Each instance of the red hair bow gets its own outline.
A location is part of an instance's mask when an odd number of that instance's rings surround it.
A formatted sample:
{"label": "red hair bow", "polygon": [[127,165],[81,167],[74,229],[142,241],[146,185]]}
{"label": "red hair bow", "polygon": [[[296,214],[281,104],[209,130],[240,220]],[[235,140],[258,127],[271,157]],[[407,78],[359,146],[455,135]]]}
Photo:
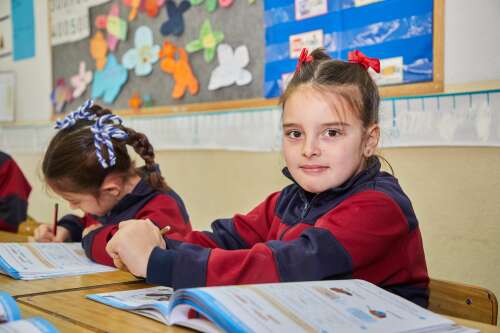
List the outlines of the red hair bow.
{"label": "red hair bow", "polygon": [[348,62],[353,63],[357,63],[361,65],[367,70],[371,67],[375,72],[380,73],[380,60],[376,58],[370,58],[366,56],[358,50],[356,50],[348,53]]}
{"label": "red hair bow", "polygon": [[299,72],[300,70],[301,65],[306,62],[311,62],[313,59],[313,57],[309,55],[308,56],[308,52],[307,48],[302,48],[301,54],[300,54],[296,68],[296,72]]}

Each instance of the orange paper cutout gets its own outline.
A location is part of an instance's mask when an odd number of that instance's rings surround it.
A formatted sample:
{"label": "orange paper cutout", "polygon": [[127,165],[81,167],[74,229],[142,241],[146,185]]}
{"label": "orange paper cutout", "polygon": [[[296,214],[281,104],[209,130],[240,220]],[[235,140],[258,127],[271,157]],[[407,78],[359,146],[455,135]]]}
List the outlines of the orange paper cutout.
{"label": "orange paper cutout", "polygon": [[134,92],[132,96],[128,101],[128,105],[133,109],[136,110],[140,108],[142,106],[143,102],[143,101],[139,93],[138,92]]}
{"label": "orange paper cutout", "polygon": [[123,0],[123,2],[125,5],[130,7],[130,12],[128,18],[128,22],[132,21],[136,18],[139,8],[141,4],[141,0]]}
{"label": "orange paper cutout", "polygon": [[97,31],[95,35],[91,38],[90,43],[90,52],[91,56],[95,59],[96,63],[96,68],[101,71],[105,67],[107,60],[107,43],[101,31]]}
{"label": "orange paper cutout", "polygon": [[[188,56],[184,48],[178,48],[173,44],[168,41],[164,41],[163,47],[159,54],[161,59],[160,64],[160,68],[165,72],[173,75],[175,83],[171,96],[176,99],[182,98],[186,90],[187,89],[192,96],[197,94],[199,90],[199,84],[197,79],[193,73],[189,61]],[[175,57],[177,52],[177,60]]]}

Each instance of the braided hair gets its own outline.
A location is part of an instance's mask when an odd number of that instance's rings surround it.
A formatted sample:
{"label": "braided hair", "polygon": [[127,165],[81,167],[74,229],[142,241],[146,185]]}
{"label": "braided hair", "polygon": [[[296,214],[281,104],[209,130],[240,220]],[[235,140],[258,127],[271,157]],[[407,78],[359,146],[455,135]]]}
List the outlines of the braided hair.
{"label": "braided hair", "polygon": [[[155,189],[163,191],[170,190],[165,182],[155,161],[155,154],[152,146],[145,135],[122,125],[121,119],[108,110],[87,100],[77,111],[70,114],[63,120],[57,122],[56,127],[59,131],[51,140],[45,153],[42,164],[42,170],[45,180],[53,187],[76,193],[88,193],[97,194],[106,176],[112,173],[118,173],[128,177],[139,174]],[[137,169],[127,150],[127,145],[131,146],[134,150],[145,162],[145,166]]]}

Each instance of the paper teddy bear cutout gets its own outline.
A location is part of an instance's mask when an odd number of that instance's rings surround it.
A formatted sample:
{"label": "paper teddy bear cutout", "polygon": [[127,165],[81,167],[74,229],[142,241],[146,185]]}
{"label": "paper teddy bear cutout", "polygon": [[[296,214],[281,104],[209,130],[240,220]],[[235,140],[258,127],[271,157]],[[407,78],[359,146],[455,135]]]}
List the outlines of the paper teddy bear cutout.
{"label": "paper teddy bear cutout", "polygon": [[105,68],[101,71],[96,71],[94,75],[91,94],[92,100],[103,96],[102,100],[107,104],[111,104],[116,98],[120,92],[124,83],[128,80],[128,71],[121,65],[117,61],[114,54],[109,54]]}
{"label": "paper teddy bear cutout", "polygon": [[172,34],[176,36],[181,36],[184,31],[184,20],[183,15],[191,6],[190,1],[184,0],[177,7],[173,1],[168,1],[166,5],[167,14],[168,20],[164,22],[161,26],[160,31],[163,36],[168,36],[166,35]]}
{"label": "paper teddy bear cutout", "polygon": [[160,53],[160,68],[165,72],[173,75],[175,83],[171,96],[176,99],[181,99],[184,95],[187,89],[191,95],[196,95],[199,90],[199,84],[197,79],[193,73],[189,61],[188,56],[184,48],[177,47],[168,41],[164,41],[163,47]]}
{"label": "paper teddy bear cutout", "polygon": [[73,98],[77,98],[81,96],[86,89],[88,85],[92,80],[93,75],[91,70],[87,71],[86,70],[86,66],[85,62],[81,61],[79,65],[79,70],[78,74],[75,75],[70,78],[70,83],[71,85],[74,89],[72,95]]}

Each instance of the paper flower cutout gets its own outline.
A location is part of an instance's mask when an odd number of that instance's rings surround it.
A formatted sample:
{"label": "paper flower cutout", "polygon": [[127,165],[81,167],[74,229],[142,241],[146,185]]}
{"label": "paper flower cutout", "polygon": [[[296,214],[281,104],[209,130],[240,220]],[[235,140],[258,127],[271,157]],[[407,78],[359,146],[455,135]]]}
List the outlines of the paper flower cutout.
{"label": "paper flower cutout", "polygon": [[146,12],[148,16],[153,17],[157,16],[158,12],[161,7],[165,2],[165,0],[123,0],[124,5],[130,7],[130,12],[128,17],[128,21],[132,21],[136,18],[138,11]]}
{"label": "paper flower cutout", "polygon": [[129,50],[123,55],[122,62],[125,68],[130,69],[135,68],[135,74],[138,76],[144,76],[150,74],[153,68],[151,65],[158,61],[158,54],[160,50],[159,45],[153,45],[153,34],[150,28],[142,26],[136,30],[134,42],[135,48]]}
{"label": "paper flower cutout", "polygon": [[102,100],[107,104],[111,104],[117,97],[123,85],[128,80],[128,71],[118,63],[114,55],[115,54],[109,54],[104,70],[95,72],[93,82],[91,96],[93,100],[102,96],[103,96]]}
{"label": "paper flower cutout", "polygon": [[211,73],[208,89],[213,90],[232,85],[236,83],[239,86],[246,85],[252,81],[252,76],[250,72],[243,68],[249,64],[249,55],[248,48],[244,45],[237,47],[233,54],[233,48],[227,44],[220,44],[217,49],[217,53],[219,64]]}
{"label": "paper flower cutout", "polygon": [[64,79],[58,79],[50,97],[56,113],[62,113],[65,105],[72,100],[72,92],[71,88],[67,86]]}
{"label": "paper flower cutout", "polygon": [[108,15],[101,15],[96,18],[96,27],[102,29],[106,29],[108,34],[107,35],[108,46],[111,51],[115,51],[118,44],[119,40],[125,40],[127,33],[127,21],[123,20],[119,15],[119,7],[118,3],[114,3],[111,7]]}
{"label": "paper flower cutout", "polygon": [[217,6],[217,0],[190,0],[191,4],[194,5],[199,5],[205,1],[205,3],[207,11],[212,12],[213,12],[216,10]]}
{"label": "paper flower cutout", "polygon": [[219,0],[219,5],[222,7],[226,8],[232,5],[233,1],[234,0]]}
{"label": "paper flower cutout", "polygon": [[183,14],[192,6],[187,0],[183,0],[178,6],[172,1],[167,2],[166,7],[168,20],[164,22],[161,26],[160,31],[163,36],[171,34],[178,36],[182,35],[184,28],[184,21]]}
{"label": "paper flower cutout", "polygon": [[[197,79],[193,74],[186,51],[182,48],[178,48],[173,44],[168,41],[164,41],[163,47],[159,54],[161,59],[160,64],[161,69],[166,72],[173,75],[173,77],[175,84],[171,94],[172,98],[178,99],[182,97],[187,89],[191,95],[196,95],[199,90],[199,84]],[[177,58],[175,57],[177,52]]]}
{"label": "paper flower cutout", "polygon": [[101,31],[97,31],[95,35],[90,39],[90,52],[91,56],[96,62],[96,67],[98,70],[102,70],[106,64],[107,58],[106,56],[108,48],[107,49],[107,44]]}
{"label": "paper flower cutout", "polygon": [[207,63],[213,60],[215,53],[215,49],[218,43],[220,43],[224,38],[224,34],[219,31],[213,31],[209,20],[208,19],[203,22],[200,32],[199,39],[189,42],[186,47],[187,52],[191,53],[204,49],[204,58]]}
{"label": "paper flower cutout", "polygon": [[76,75],[71,77],[70,79],[70,83],[71,85],[74,89],[72,95],[73,98],[77,98],[81,96],[86,89],[88,85],[92,80],[93,74],[92,76],[92,71],[85,71],[86,67],[85,62],[81,61],[79,65],[79,73]]}

